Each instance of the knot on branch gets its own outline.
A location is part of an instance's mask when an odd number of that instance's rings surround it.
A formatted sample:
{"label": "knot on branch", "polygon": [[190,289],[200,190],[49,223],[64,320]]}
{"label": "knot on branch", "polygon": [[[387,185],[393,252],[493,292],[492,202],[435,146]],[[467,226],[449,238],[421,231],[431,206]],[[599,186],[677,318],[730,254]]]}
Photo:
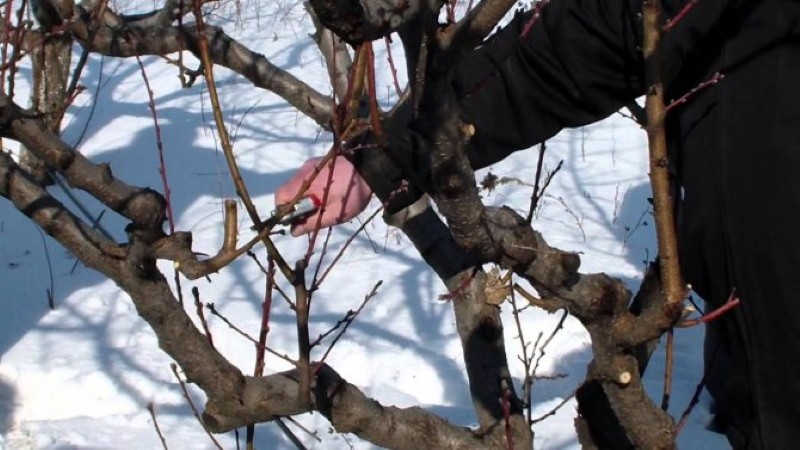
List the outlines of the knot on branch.
{"label": "knot on branch", "polygon": [[458,158],[449,158],[436,166],[431,170],[431,180],[433,185],[441,195],[448,199],[455,199],[463,195],[465,189],[473,184],[473,180],[467,177],[467,174],[459,164]]}
{"label": "knot on branch", "polygon": [[[154,190],[149,188],[141,188],[131,196],[124,200],[124,204],[120,210],[125,211],[127,217],[136,218],[132,225],[138,229],[146,229],[154,231],[153,240],[147,242],[148,244],[163,236],[163,233],[160,234],[162,225],[166,219],[166,200],[161,194]],[[104,172],[104,176],[110,176],[110,171]]]}
{"label": "knot on branch", "polygon": [[483,220],[487,227],[492,240],[498,252],[497,262],[503,266],[512,269],[520,269],[531,264],[537,257],[537,251],[539,244],[536,234],[519,214],[510,208],[504,207],[486,207],[484,213]]}
{"label": "knot on branch", "polygon": [[339,2],[327,0],[310,0],[310,4],[320,21],[328,28],[345,41],[352,45],[356,45],[364,41],[366,37],[362,34],[366,19],[364,11],[359,2]]}
{"label": "knot on branch", "polygon": [[568,291],[563,294],[571,299],[570,312],[582,322],[591,333],[593,327],[599,326],[605,332],[611,333],[613,327],[608,327],[610,321],[629,315],[627,308],[630,300],[631,294],[621,282],[601,273],[581,276],[579,281]]}

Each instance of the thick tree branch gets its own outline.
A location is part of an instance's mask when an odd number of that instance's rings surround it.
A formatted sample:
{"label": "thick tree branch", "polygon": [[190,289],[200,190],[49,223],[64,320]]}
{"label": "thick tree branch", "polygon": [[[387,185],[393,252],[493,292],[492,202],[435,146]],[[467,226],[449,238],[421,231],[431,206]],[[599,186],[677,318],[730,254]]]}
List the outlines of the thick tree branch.
{"label": "thick tree branch", "polygon": [[0,195],[10,200],[18,210],[29,217],[47,233],[52,236],[86,265],[116,268],[126,253],[125,249],[83,222],[69,211],[57,200],[48,194],[43,188],[32,181],[29,174],[25,172],[4,152],[0,152]]}
{"label": "thick tree branch", "polygon": [[178,362],[189,381],[198,385],[207,394],[208,402],[203,418],[211,431],[222,432],[251,423],[256,423],[317,410],[327,417],[338,432],[351,432],[380,446],[399,449],[437,448],[448,449],[468,449],[497,448],[504,438],[501,427],[479,434],[453,425],[440,418],[419,408],[399,408],[382,406],[345,381],[332,369],[326,365],[317,370],[314,381],[313,405],[297,397],[299,375],[294,371],[260,378],[246,377],[211,346],[176,300],[166,280],[157,270],[147,253],[135,250],[142,244],[135,241],[126,249],[107,239],[80,221],[27,176],[7,154],[0,152],[0,195],[6,197],[88,266],[108,276],[130,295],[140,316],[148,322],[156,334],[161,348]]}
{"label": "thick tree branch", "polygon": [[325,28],[316,15],[312,8],[306,3],[306,8],[312,20],[316,30],[313,37],[323,56],[334,93],[340,101],[347,96],[348,84],[348,75],[352,66],[353,61],[345,43],[329,29]]}
{"label": "thick tree branch", "polygon": [[331,367],[324,365],[317,372],[314,380],[313,405],[303,405],[296,396],[299,375],[295,370],[260,378],[245,377],[244,404],[234,404],[210,402],[204,416],[204,420],[213,432],[225,432],[248,423],[269,421],[281,416],[295,415],[315,410],[327,417],[337,432],[355,434],[384,448],[417,450],[421,448],[452,449],[482,449],[503,448],[505,439],[501,426],[485,432],[476,432],[450,424],[435,415],[416,407],[408,408],[386,407],[367,397],[358,388],[342,379]]}
{"label": "thick tree branch", "polygon": [[688,291],[682,277],[679,261],[676,225],[673,211],[675,204],[670,187],[665,125],[666,109],[664,102],[664,87],[662,82],[660,45],[662,32],[661,0],[646,0],[643,4],[643,51],[648,86],[646,94],[647,132],[650,157],[650,176],[653,193],[653,202],[662,279],[662,284],[667,300],[674,308],[679,309],[686,296]]}
{"label": "thick tree branch", "polygon": [[31,152],[43,161],[52,170],[58,171],[66,178],[70,185],[84,190],[115,211],[133,221],[137,227],[152,230],[159,230],[165,219],[163,196],[150,189],[131,186],[120,181],[113,176],[109,165],[98,165],[93,163],[65,143],[46,126],[41,120],[12,102],[6,95],[0,93],[0,135],[19,141]]}
{"label": "thick tree branch", "polygon": [[[109,12],[101,19],[91,20],[91,15],[85,14],[78,16],[70,24],[71,32],[83,46],[93,52],[109,56],[124,57],[148,55],[165,55],[184,50],[190,51],[199,58],[200,52],[196,26],[168,26],[163,24],[164,18],[147,20],[137,17],[127,21],[122,17]],[[266,57],[249,49],[228,35],[219,27],[205,25],[205,36],[208,42],[211,59],[216,64],[224,66],[245,77],[256,86],[270,91],[281,97],[323,127],[329,129],[332,116],[332,101],[330,97],[321,94],[288,72],[272,64]],[[165,13],[164,17],[173,17]]]}

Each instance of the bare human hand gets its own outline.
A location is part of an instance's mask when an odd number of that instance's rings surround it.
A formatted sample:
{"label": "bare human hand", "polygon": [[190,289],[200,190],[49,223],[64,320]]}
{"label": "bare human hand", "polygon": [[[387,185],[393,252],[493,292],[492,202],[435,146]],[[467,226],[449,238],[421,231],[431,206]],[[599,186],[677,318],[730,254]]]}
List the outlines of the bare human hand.
{"label": "bare human hand", "polygon": [[[349,221],[366,208],[372,193],[366,182],[362,179],[353,166],[345,157],[337,156],[327,164],[313,180],[301,197],[311,197],[316,201],[322,202],[325,198],[325,205],[302,220],[295,222],[291,228],[291,235],[297,236],[345,222]],[[312,158],[304,163],[293,177],[277,189],[275,196],[276,205],[288,204],[299,192],[305,181],[311,178],[316,167],[322,162],[322,158]],[[326,199],[325,190],[330,180],[329,192]],[[334,173],[331,178],[331,167]]]}

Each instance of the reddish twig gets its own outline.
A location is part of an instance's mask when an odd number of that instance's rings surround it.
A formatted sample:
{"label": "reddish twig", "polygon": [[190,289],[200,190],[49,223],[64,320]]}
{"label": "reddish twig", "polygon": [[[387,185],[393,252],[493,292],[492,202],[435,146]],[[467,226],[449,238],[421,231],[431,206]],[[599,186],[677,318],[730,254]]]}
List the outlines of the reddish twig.
{"label": "reddish twig", "polygon": [[684,328],[695,326],[704,323],[710,322],[718,318],[740,304],[740,299],[735,294],[735,290],[733,290],[725,304],[699,318],[686,320],[679,322],[676,326]]}
{"label": "reddish twig", "polygon": [[381,120],[382,116],[377,99],[377,90],[375,70],[375,60],[372,42],[365,42],[365,55],[367,59],[366,63],[367,87],[367,95],[369,100],[370,124],[374,135],[377,142],[381,143],[385,143],[385,136],[382,129]]}
{"label": "reddish twig", "polygon": [[334,258],[330,265],[328,266],[323,274],[313,284],[312,290],[318,289],[321,284],[343,255],[345,251],[353,241],[365,228],[384,208],[380,207],[367,218],[360,226],[347,240]]}
{"label": "reddish twig", "polygon": [[[159,163],[158,170],[161,178],[164,194],[166,213],[170,234],[175,233],[175,221],[172,207],[171,194],[164,155],[163,140],[155,103],[154,96],[145,68],[139,56],[135,56],[148,94],[148,106],[153,119]],[[183,304],[182,288],[179,271],[175,268],[174,271],[174,280],[176,287],[178,300],[181,305]],[[198,305],[198,314],[202,316],[202,307],[196,298],[196,305]],[[77,80],[78,74],[77,72],[72,80]],[[211,342],[211,335],[207,332],[210,344]],[[62,110],[66,111],[66,104]],[[75,95],[79,92],[76,88]],[[66,100],[71,102],[71,98]]]}
{"label": "reddish twig", "polygon": [[203,309],[203,305],[200,300],[199,290],[196,286],[191,289],[194,298],[194,302],[196,309],[196,313],[201,323],[202,327],[207,339],[209,344],[214,347],[213,339],[204,314]]}
{"label": "reddish twig", "polygon": [[675,434],[678,435],[681,431],[685,425],[690,415],[694,408],[699,402],[701,394],[705,386],[706,379],[705,375],[701,380],[696,387],[695,391],[689,403],[686,408],[683,412],[678,422],[675,427]]}
{"label": "reddish twig", "polygon": [[501,404],[504,420],[506,442],[506,446],[507,450],[514,450],[514,444],[512,428],[510,420],[510,401],[511,393],[510,389],[506,388],[503,393],[503,396],[501,400]]}
{"label": "reddish twig", "polygon": [[689,98],[690,98],[698,92],[708,87],[716,84],[720,81],[725,78],[725,75],[717,71],[711,78],[701,83],[697,86],[679,98],[671,102],[667,105],[665,110],[667,113],[672,109],[687,102]]}
{"label": "reddish twig", "polygon": [[533,375],[532,366],[534,354],[536,350],[536,346],[542,335],[540,332],[537,338],[537,341],[530,355],[528,355],[528,348],[529,342],[526,342],[522,325],[519,317],[521,312],[517,305],[515,291],[511,289],[509,300],[512,306],[512,313],[517,330],[519,340],[522,352],[522,356],[519,358],[523,364],[525,375],[523,382],[523,395],[525,406],[526,418],[530,424],[532,416],[532,395]]}
{"label": "reddish twig", "polygon": [[461,294],[469,285],[477,272],[478,269],[474,269],[470,274],[464,277],[456,288],[444,294],[439,295],[438,299],[444,301],[448,301],[453,299],[457,296]]}
{"label": "reddish twig", "polygon": [[690,0],[675,16],[667,21],[663,28],[663,32],[667,32],[674,28],[688,13],[698,2],[698,0]]}
{"label": "reddish twig", "polygon": [[544,156],[546,148],[546,143],[542,142],[540,145],[535,175],[534,186],[531,195],[530,207],[525,221],[530,224],[532,220],[535,210],[541,197],[540,186],[541,177],[543,165]]}
{"label": "reddish twig", "polygon": [[541,17],[542,12],[544,8],[549,2],[549,0],[538,0],[533,8],[533,13],[524,26],[522,31],[520,34],[520,38],[526,38],[533,26]]}
{"label": "reddish twig", "polygon": [[[263,266],[262,269],[266,276],[266,287],[264,299],[262,303],[262,317],[258,342],[256,346],[256,358],[254,372],[254,377],[262,377],[265,364],[265,351],[267,335],[270,329],[270,314],[272,305],[275,267],[274,260],[268,256],[268,268],[264,271]],[[249,424],[246,428],[246,442],[247,448],[254,448],[253,444],[254,440],[255,424]],[[253,258],[258,262],[257,258],[252,254]]]}
{"label": "reddish twig", "polygon": [[[280,294],[291,310],[295,310],[295,305],[284,291],[278,285],[273,282],[272,289]],[[264,275],[268,275],[268,271],[259,260],[256,255],[256,254],[251,251],[247,251],[247,255],[253,259],[261,271]],[[274,266],[274,261],[272,263]],[[274,275],[273,280],[274,282]]]}
{"label": "reddish twig", "polygon": [[166,205],[166,210],[170,233],[174,233],[175,229],[174,216],[171,204],[171,191],[169,186],[163,148],[163,142],[154,99],[154,95],[144,66],[140,57],[136,56],[136,60],[139,66],[142,77],[147,91],[148,99],[148,105],[153,119],[159,160],[159,172],[162,183]]}
{"label": "reddish twig", "polygon": [[[323,167],[328,164],[330,165],[328,175],[324,185],[321,203],[314,228],[310,235],[307,250],[304,259],[304,267],[306,267],[310,261],[321,226],[321,221],[328,205],[328,201],[330,194],[330,189],[333,183],[333,176],[339,147],[338,143],[335,143],[329,152],[330,158],[326,158],[320,161],[320,166]],[[322,252],[325,252],[329,241],[330,233],[324,242]],[[343,201],[342,207],[345,206]],[[299,277],[299,274],[294,274]]]}
{"label": "reddish twig", "polygon": [[456,22],[455,12],[458,1],[459,0],[451,0],[448,2],[447,9],[447,22],[451,24]]}
{"label": "reddish twig", "polygon": [[396,66],[395,66],[391,51],[391,44],[392,42],[389,36],[384,37],[384,41],[386,45],[387,53],[387,58],[390,68],[392,75],[393,82],[398,98],[402,96],[402,90],[399,83]]}

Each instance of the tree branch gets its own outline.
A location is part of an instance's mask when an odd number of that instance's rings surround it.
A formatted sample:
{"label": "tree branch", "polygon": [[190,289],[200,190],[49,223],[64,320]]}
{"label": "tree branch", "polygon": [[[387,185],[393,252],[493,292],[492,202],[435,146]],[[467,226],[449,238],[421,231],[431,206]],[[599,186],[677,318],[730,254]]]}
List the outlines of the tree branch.
{"label": "tree branch", "polygon": [[439,36],[440,46],[443,50],[456,49],[462,52],[472,50],[487,37],[516,2],[516,0],[484,0],[471,10],[457,23]]}
{"label": "tree branch", "polygon": [[358,1],[344,0],[308,0],[310,4],[323,24],[341,38],[352,45],[379,39],[390,34],[414,19],[423,8],[430,6],[434,10],[438,10],[443,3],[443,0],[362,0]]}
{"label": "tree branch", "polygon": [[108,164],[98,165],[93,163],[65,143],[46,126],[41,120],[12,102],[6,95],[0,93],[0,135],[11,138],[18,141],[39,158],[52,170],[56,170],[66,178],[70,185],[84,190],[115,211],[133,221],[137,227],[150,230],[159,230],[165,219],[164,198],[152,189],[132,186],[125,184],[114,177]]}
{"label": "tree branch", "polygon": [[[212,62],[224,66],[245,77],[256,86],[271,91],[282,98],[323,127],[329,130],[332,116],[332,101],[330,97],[321,94],[288,72],[272,64],[266,57],[249,49],[225,33],[221,28],[205,24],[205,37],[209,44],[209,51]],[[92,23],[89,17],[79,17],[71,24],[71,29],[79,42],[91,51],[109,56],[124,57],[148,55],[165,55],[184,50],[190,51],[199,58],[200,54],[199,40],[196,26],[164,26],[159,24],[143,26],[135,21],[125,22],[124,17],[112,16],[113,20],[107,18],[99,23]],[[93,36],[88,30],[99,25]]]}
{"label": "tree branch", "polygon": [[0,195],[10,200],[18,210],[29,217],[49,235],[53,237],[86,265],[95,266],[117,267],[126,253],[125,249],[76,217],[57,200],[48,194],[43,188],[32,181],[29,175],[16,164],[6,152],[0,152]]}

